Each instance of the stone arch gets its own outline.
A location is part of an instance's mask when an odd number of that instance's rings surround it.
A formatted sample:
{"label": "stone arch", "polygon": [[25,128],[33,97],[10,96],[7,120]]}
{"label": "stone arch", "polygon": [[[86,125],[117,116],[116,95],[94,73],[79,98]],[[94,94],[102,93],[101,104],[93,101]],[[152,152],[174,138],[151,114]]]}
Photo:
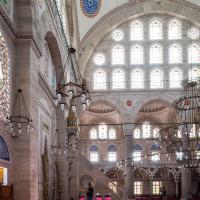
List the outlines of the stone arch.
{"label": "stone arch", "polygon": [[[124,22],[146,14],[158,13],[161,14],[168,14],[184,19],[191,21],[197,25],[200,25],[198,21],[200,14],[200,8],[196,5],[189,2],[179,2],[181,1],[176,2],[167,0],[160,2],[146,0],[141,2],[130,1],[114,9],[101,18],[90,30],[83,39],[80,44],[80,48],[82,52],[79,56],[79,62],[81,69],[81,73],[84,74],[87,64],[88,60],[91,55],[93,50],[104,36],[114,28],[118,26]],[[194,8],[196,11],[198,12],[194,12]],[[187,12],[184,11],[187,10]]]}
{"label": "stone arch", "polygon": [[58,42],[55,36],[52,32],[50,32],[50,31],[46,33],[45,39],[48,45],[53,62],[55,69],[56,73],[56,77],[57,83],[57,85],[59,81],[62,77],[63,79],[63,65],[62,61],[61,52],[59,47]]}

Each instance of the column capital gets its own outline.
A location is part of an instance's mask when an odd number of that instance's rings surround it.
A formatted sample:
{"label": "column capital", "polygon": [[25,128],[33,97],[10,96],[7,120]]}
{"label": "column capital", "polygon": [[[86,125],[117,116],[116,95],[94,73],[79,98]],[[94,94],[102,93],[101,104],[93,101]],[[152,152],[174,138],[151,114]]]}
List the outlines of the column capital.
{"label": "column capital", "polygon": [[124,135],[129,136],[127,135],[132,135],[133,133],[134,125],[130,123],[127,123],[123,124],[123,127]]}

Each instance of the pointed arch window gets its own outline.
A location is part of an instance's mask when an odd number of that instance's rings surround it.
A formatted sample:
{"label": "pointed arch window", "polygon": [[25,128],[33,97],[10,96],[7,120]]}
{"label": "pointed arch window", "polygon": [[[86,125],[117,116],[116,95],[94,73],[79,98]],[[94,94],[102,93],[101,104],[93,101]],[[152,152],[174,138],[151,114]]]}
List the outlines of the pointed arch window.
{"label": "pointed arch window", "polygon": [[112,88],[115,89],[124,89],[125,87],[125,74],[124,70],[120,69],[117,69],[113,71],[112,74]]}
{"label": "pointed arch window", "polygon": [[118,46],[113,47],[112,52],[112,64],[115,65],[123,65],[124,63],[125,56],[124,53],[125,55],[124,47],[120,45],[116,45]]}
{"label": "pointed arch window", "polygon": [[200,47],[199,45],[194,43],[195,44],[190,45],[188,49],[188,62],[191,63],[200,63]]}
{"label": "pointed arch window", "polygon": [[93,87],[95,90],[99,90],[104,89],[102,90],[106,89],[107,86],[106,81],[107,76],[106,78],[106,72],[102,70],[98,70],[94,73],[93,78]]}
{"label": "pointed arch window", "polygon": [[182,25],[180,21],[176,19],[172,19],[169,23],[168,32],[168,39],[171,40],[181,39],[182,35]]}
{"label": "pointed arch window", "polygon": [[141,161],[142,148],[141,145],[137,144],[133,145],[133,160],[136,162]]}
{"label": "pointed arch window", "polygon": [[150,84],[150,88],[155,89],[163,88],[163,73],[160,69],[156,69],[152,71],[150,77],[151,81]]}
{"label": "pointed arch window", "polygon": [[131,23],[131,40],[134,41],[139,41],[143,40],[144,36],[143,24],[142,22],[137,20],[138,21],[135,21]]}
{"label": "pointed arch window", "polygon": [[5,41],[3,37],[1,31],[0,34],[0,117],[5,119],[9,111],[9,58],[8,49]]}
{"label": "pointed arch window", "polygon": [[143,89],[144,87],[144,74],[143,70],[139,69],[136,69],[132,71],[131,74],[131,88],[134,89]]}
{"label": "pointed arch window", "polygon": [[163,50],[162,46],[158,44],[155,44],[151,46],[150,49],[150,64],[161,64],[163,61]]}
{"label": "pointed arch window", "polygon": [[116,146],[112,145],[111,144],[108,148],[108,161],[111,162],[115,162],[117,159],[117,150]]}
{"label": "pointed arch window", "polygon": [[149,122],[145,122],[142,126],[143,132],[143,138],[150,138],[150,123]]}
{"label": "pointed arch window", "polygon": [[156,19],[152,21],[151,21],[149,29],[149,36],[150,40],[161,40],[163,36],[163,26],[161,20],[157,19]]}
{"label": "pointed arch window", "polygon": [[131,64],[143,64],[144,62],[144,57],[143,59],[144,55],[144,51],[142,46],[138,45],[134,45],[131,49]]}
{"label": "pointed arch window", "polygon": [[195,67],[191,69],[190,69],[188,74],[190,82],[191,81],[195,81],[200,80],[200,69],[196,67]]}
{"label": "pointed arch window", "polygon": [[170,46],[169,51],[169,63],[172,64],[178,63],[182,63],[182,47],[178,44],[174,44]]}
{"label": "pointed arch window", "polygon": [[176,68],[172,69],[170,72],[170,76],[169,74],[170,78],[170,82],[169,87],[172,88],[181,88],[182,80],[182,71],[180,69]]}

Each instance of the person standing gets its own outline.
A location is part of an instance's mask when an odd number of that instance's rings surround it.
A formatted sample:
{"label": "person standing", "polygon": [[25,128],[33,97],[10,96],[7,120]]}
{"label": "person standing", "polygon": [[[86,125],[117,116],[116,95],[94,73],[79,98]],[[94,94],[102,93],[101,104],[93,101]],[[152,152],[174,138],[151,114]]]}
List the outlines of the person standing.
{"label": "person standing", "polygon": [[88,185],[88,189],[86,193],[87,197],[87,200],[92,200],[93,198],[93,194],[94,190],[92,186],[92,183],[89,183]]}

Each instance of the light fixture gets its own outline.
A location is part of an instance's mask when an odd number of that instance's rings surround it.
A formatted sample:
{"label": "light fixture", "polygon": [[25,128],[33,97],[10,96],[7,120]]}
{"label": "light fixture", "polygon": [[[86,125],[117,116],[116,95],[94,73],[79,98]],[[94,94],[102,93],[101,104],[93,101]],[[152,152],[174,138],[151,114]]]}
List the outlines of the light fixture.
{"label": "light fixture", "polygon": [[[56,91],[56,97],[54,101],[56,106],[61,102],[66,101],[68,98],[70,102],[70,106],[73,107],[74,113],[76,110],[76,103],[77,105],[79,101],[78,99],[80,98],[82,103],[83,109],[86,109],[86,106],[89,106],[91,101],[91,100],[89,97],[89,91],[86,87],[86,82],[82,77],[77,63],[76,56],[76,50],[72,47],[68,49],[68,60],[67,58],[68,63],[64,66],[69,66],[72,68],[70,69],[73,74],[71,80],[66,83],[64,82],[63,84],[62,80],[58,83]],[[64,110],[63,105],[62,103],[61,106],[62,110]],[[64,71],[66,71],[65,68]],[[72,101],[72,105],[71,103]]]}
{"label": "light fixture", "polygon": [[[17,92],[16,96],[15,96],[13,104],[11,108],[11,115],[8,115],[6,118],[8,127],[11,132],[15,131],[20,135],[24,129],[25,129],[27,133],[31,133],[30,132],[33,128],[32,121],[31,117],[28,114],[27,109],[24,97],[22,91],[22,89],[18,89]],[[11,134],[14,136],[17,134],[15,133]]]}
{"label": "light fixture", "polygon": [[184,88],[183,93],[172,105],[177,114],[176,118],[173,123],[170,124],[160,130],[160,141],[166,145],[166,148],[169,153],[175,155],[177,152],[182,153],[181,159],[176,156],[177,162],[180,168],[196,168],[200,167],[200,160],[197,154],[199,143],[199,134],[197,130],[200,126],[200,85],[199,81],[189,81],[187,80],[182,83]]}

